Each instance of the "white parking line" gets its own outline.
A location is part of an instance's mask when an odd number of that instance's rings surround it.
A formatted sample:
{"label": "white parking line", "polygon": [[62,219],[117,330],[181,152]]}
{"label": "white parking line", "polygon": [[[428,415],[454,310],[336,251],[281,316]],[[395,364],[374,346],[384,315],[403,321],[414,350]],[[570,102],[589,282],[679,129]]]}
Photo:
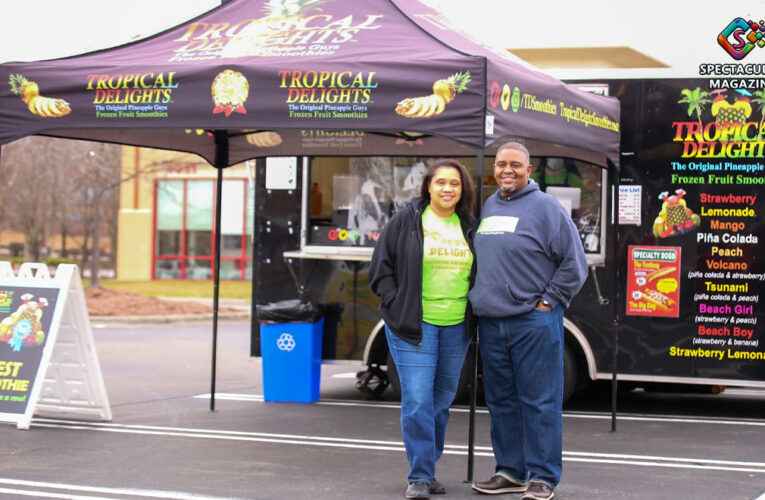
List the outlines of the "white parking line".
{"label": "white parking line", "polygon": [[[747,419],[693,417],[677,415],[655,415],[619,413],[616,419],[623,421],[635,421],[706,424],[744,426],[749,427],[765,426],[765,420]],[[373,402],[368,402],[348,400],[336,400],[322,399],[312,404],[320,406],[338,406],[400,409],[400,404],[396,403],[379,401]],[[264,402],[264,396],[255,394],[215,393],[216,400]],[[607,420],[611,419],[611,414],[606,412],[573,412],[563,411],[564,418]],[[460,406],[451,408],[451,413],[469,413],[469,408]],[[211,394],[200,394],[192,397],[199,399],[209,399]],[[476,414],[488,414],[488,410],[484,408],[476,408]]]}
{"label": "white parking line", "polygon": [[[35,418],[31,424],[36,427],[58,428],[83,431],[95,431],[160,436],[259,442],[354,449],[404,452],[403,442],[290,434],[282,434],[158,426],[134,425],[95,422],[95,423],[66,420]],[[563,461],[600,464],[635,465],[639,466],[761,473],[765,475],[765,462],[754,462],[719,460],[703,458],[598,453],[577,451],[563,451]],[[445,445],[444,454],[467,456],[467,445]],[[493,457],[491,448],[478,446],[475,450],[475,456]]]}
{"label": "white parking line", "polygon": [[55,498],[78,499],[111,499],[119,498],[115,496],[105,497],[89,495],[81,495],[70,493],[58,493],[42,490],[61,490],[69,492],[92,493],[111,495],[130,496],[163,499],[192,500],[230,500],[235,497],[217,497],[185,492],[148,489],[99,487],[93,486],[23,480],[7,478],[0,478],[0,484],[17,487],[11,488],[0,487],[0,493],[12,493],[17,495],[32,496],[39,498]]}
{"label": "white parking line", "polygon": [[60,498],[70,500],[115,500],[116,497],[102,497],[75,495],[68,493],[60,493],[44,492],[32,490],[30,491],[7,488],[0,488],[0,494],[10,494],[22,496],[28,496],[36,498]]}

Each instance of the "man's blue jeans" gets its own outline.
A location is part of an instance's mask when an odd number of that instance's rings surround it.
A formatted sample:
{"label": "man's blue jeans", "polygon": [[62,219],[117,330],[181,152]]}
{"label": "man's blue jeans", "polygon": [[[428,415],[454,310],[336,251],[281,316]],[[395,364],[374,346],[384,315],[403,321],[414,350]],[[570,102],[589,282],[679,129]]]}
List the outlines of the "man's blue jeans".
{"label": "man's blue jeans", "polygon": [[423,337],[419,347],[397,338],[386,326],[386,334],[389,348],[399,374],[402,395],[401,406],[401,422],[402,434],[410,467],[408,482],[429,482],[435,477],[435,464],[443,453],[450,406],[454,399],[458,385],[461,370],[469,344],[464,323],[450,326],[438,326],[422,322]]}
{"label": "man's blue jeans", "polygon": [[558,484],[562,471],[562,409],[563,375],[563,308],[559,306],[550,311],[534,310],[524,314],[503,318],[479,318],[480,351],[483,363],[483,372],[486,400],[491,417],[491,436],[497,472],[517,480],[541,481],[554,488]]}

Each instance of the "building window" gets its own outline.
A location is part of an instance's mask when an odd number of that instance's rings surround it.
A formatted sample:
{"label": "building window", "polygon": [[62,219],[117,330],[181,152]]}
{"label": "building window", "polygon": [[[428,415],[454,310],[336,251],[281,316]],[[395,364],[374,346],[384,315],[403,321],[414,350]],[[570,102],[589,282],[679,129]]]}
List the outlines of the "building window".
{"label": "building window", "polygon": [[[208,280],[213,279],[215,230],[214,226],[216,181],[188,179],[184,180],[160,180],[156,181],[154,272],[154,279],[175,279]],[[251,280],[252,238],[252,217],[254,205],[253,191],[247,180],[241,179],[223,180],[220,278],[226,280]]]}

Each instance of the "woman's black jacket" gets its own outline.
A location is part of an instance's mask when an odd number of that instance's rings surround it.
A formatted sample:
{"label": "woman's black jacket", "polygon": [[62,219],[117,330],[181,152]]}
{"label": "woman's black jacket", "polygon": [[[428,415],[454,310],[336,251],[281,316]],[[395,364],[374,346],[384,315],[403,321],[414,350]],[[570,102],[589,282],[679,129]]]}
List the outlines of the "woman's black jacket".
{"label": "woman's black jacket", "polygon": [[[403,209],[398,212],[387,222],[374,248],[369,271],[370,287],[375,294],[381,297],[380,312],[386,324],[399,338],[415,345],[419,345],[422,337],[422,277],[423,243],[422,215],[430,200],[416,197]],[[474,256],[473,237],[478,220],[471,216],[460,216],[460,222],[463,234]],[[468,336],[472,336],[474,323],[468,302],[466,316]],[[472,287],[476,267],[474,258],[470,276],[470,284]]]}

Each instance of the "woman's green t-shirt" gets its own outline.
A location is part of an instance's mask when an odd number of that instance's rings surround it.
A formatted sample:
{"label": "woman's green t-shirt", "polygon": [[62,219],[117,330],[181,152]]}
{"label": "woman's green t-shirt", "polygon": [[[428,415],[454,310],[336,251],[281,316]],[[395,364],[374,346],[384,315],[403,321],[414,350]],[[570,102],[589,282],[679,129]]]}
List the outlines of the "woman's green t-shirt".
{"label": "woman's green t-shirt", "polygon": [[473,256],[461,230],[459,217],[455,214],[447,218],[441,218],[428,206],[422,215],[423,229],[423,278],[422,289],[423,321],[440,326],[454,325],[463,322],[468,298],[470,272],[473,260]]}

